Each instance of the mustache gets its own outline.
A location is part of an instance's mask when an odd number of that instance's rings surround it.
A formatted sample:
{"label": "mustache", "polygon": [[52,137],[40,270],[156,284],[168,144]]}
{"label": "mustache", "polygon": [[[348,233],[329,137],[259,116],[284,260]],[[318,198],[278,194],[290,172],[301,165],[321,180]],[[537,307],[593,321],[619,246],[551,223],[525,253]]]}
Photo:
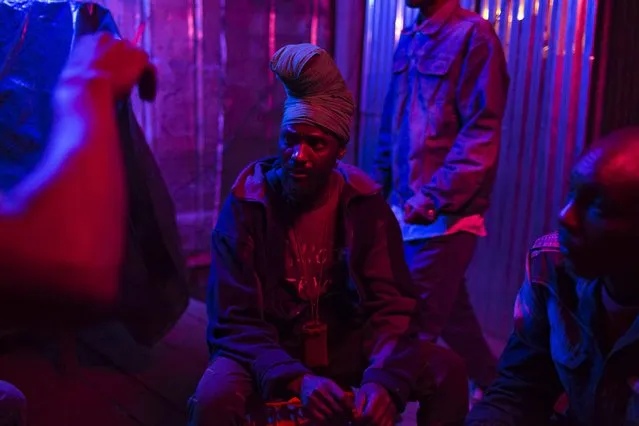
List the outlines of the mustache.
{"label": "mustache", "polygon": [[292,158],[284,163],[283,165],[288,169],[309,169],[313,167],[306,166],[310,164],[308,161],[301,161]]}

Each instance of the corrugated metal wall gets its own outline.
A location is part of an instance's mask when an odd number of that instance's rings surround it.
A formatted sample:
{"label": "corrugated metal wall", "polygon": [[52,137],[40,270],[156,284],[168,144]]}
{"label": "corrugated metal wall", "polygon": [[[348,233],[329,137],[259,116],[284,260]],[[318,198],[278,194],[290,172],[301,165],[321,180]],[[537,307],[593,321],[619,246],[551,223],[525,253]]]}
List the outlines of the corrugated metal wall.
{"label": "corrugated metal wall", "polygon": [[[597,0],[480,0],[478,12],[493,23],[505,47],[511,81],[508,106],[504,120],[500,165],[491,209],[487,219],[489,236],[481,241],[469,273],[469,285],[478,314],[487,332],[503,339],[510,333],[512,304],[523,277],[523,262],[526,251],[535,237],[553,229],[565,192],[569,168],[585,143],[594,32],[596,18]],[[404,10],[403,0],[369,0],[367,12],[360,131],[360,165],[369,170],[374,153],[383,99],[389,81],[393,46],[411,11]],[[477,4],[474,0],[461,1],[464,7],[474,9]]]}
{"label": "corrugated metal wall", "polygon": [[182,3],[171,0],[99,0],[110,9],[124,37],[132,38],[140,22],[147,22],[143,44],[159,68],[159,92],[155,104],[142,106],[136,100],[136,111],[166,179],[175,202],[185,250],[189,252],[209,251],[210,231],[220,206],[239,171],[250,161],[276,152],[277,136],[284,93],[268,68],[268,61],[276,49],[287,43],[313,42],[331,51],[333,44],[333,0],[195,0]]}

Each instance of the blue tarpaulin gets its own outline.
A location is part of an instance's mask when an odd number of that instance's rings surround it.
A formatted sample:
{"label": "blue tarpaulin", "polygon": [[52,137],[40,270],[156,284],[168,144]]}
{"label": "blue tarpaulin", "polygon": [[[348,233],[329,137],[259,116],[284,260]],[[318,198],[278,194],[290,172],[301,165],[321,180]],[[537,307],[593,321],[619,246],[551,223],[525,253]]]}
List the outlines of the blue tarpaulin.
{"label": "blue tarpaulin", "polygon": [[[98,31],[105,31],[118,34],[118,30],[109,11],[101,6],[89,3],[62,2],[14,1],[3,0],[0,4],[0,190],[6,190],[21,180],[38,162],[46,146],[52,119],[51,98],[54,87],[76,39],[80,36]],[[118,105],[116,113],[120,136],[120,142],[124,158],[129,198],[129,218],[126,257],[122,272],[123,321],[132,336],[140,343],[150,345],[160,339],[177,321],[188,305],[188,292],[173,202],[152,153],[138,124],[129,101]]]}

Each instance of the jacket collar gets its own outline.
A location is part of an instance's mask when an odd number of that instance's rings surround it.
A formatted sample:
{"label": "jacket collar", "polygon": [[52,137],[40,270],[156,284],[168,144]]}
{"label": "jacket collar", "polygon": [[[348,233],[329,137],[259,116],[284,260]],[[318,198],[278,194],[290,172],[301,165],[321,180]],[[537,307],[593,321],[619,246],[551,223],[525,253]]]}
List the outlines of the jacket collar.
{"label": "jacket collar", "polygon": [[[271,157],[256,161],[247,166],[239,175],[231,189],[231,193],[237,200],[259,202],[265,204],[267,203],[267,188],[269,175],[281,168],[281,164],[279,158],[275,157]],[[356,167],[339,161],[336,170],[343,176],[345,183],[343,194],[348,198],[345,202],[355,197],[364,196],[369,196],[381,192],[381,187],[377,184],[367,175],[363,171]]]}
{"label": "jacket collar", "polygon": [[402,31],[403,34],[408,34],[412,35],[418,32],[427,35],[432,35],[438,32],[451,18],[456,11],[461,7],[458,0],[450,0],[446,3],[430,17],[425,19],[421,14],[413,24]]}

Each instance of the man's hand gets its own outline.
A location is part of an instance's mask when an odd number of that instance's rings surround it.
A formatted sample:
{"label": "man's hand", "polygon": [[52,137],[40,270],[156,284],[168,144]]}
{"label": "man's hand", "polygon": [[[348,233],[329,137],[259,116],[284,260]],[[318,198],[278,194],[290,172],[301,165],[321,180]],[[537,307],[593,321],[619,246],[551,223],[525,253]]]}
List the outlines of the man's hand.
{"label": "man's hand", "polygon": [[409,224],[422,225],[429,225],[435,220],[435,211],[434,206],[431,200],[420,192],[419,192],[405,202],[404,209],[404,221]]}
{"label": "man's hand", "polygon": [[366,426],[393,426],[395,422],[397,411],[395,404],[387,390],[381,385],[374,383],[365,383],[359,390],[356,395],[355,402],[356,412],[355,417],[357,425]]}
{"label": "man's hand", "polygon": [[300,398],[307,413],[312,419],[321,422],[328,421],[334,419],[342,419],[352,414],[353,408],[345,392],[334,382],[330,379],[318,376],[307,375],[301,380]]}
{"label": "man's hand", "polygon": [[120,99],[126,97],[137,83],[138,84],[144,73],[155,73],[155,69],[150,62],[147,53],[125,40],[116,39],[111,33],[98,33],[79,38],[60,77],[58,90],[70,85],[84,86],[94,79],[106,80],[111,88],[114,99]]}

